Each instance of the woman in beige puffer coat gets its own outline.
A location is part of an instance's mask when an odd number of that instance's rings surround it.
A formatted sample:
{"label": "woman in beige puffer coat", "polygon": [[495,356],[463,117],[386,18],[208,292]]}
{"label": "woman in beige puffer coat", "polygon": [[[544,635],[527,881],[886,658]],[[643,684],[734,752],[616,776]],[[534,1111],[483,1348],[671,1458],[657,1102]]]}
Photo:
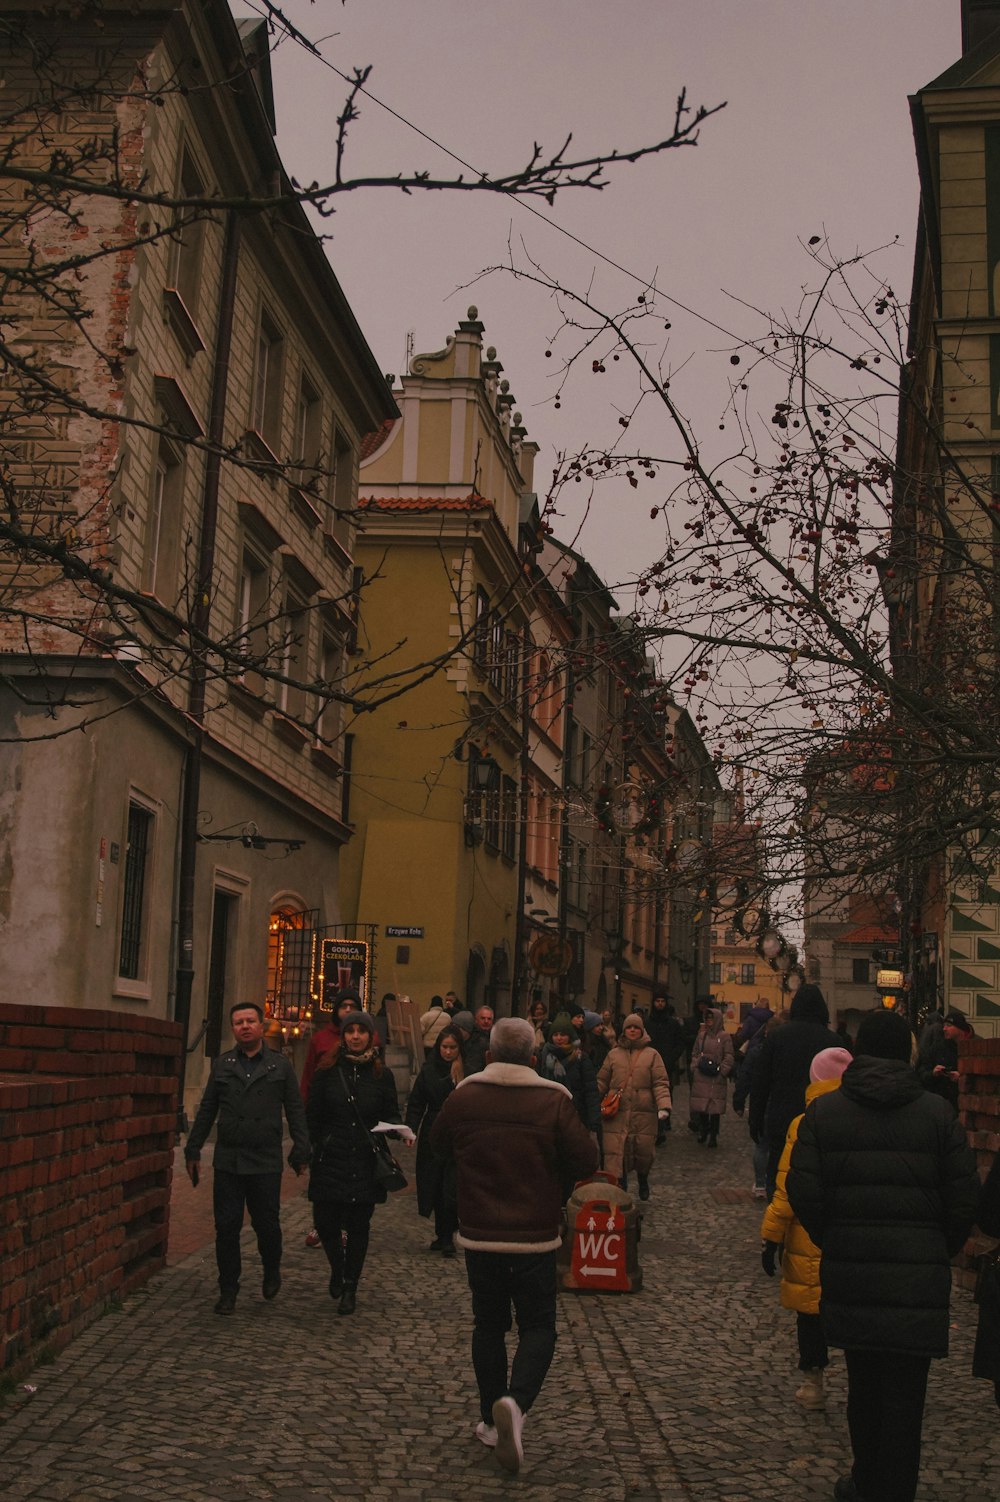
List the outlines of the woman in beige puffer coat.
{"label": "woman in beige puffer coat", "polygon": [[640,1016],[634,1013],[626,1016],[618,1044],[610,1051],[598,1074],[598,1091],[602,1100],[611,1091],[621,1091],[619,1107],[615,1115],[603,1119],[604,1166],[625,1187],[632,1167],[637,1171],[639,1200],[648,1200],[650,1196],[648,1176],[654,1160],[658,1119],[667,1119],[671,1110],[669,1079],[661,1056],[653,1046]]}

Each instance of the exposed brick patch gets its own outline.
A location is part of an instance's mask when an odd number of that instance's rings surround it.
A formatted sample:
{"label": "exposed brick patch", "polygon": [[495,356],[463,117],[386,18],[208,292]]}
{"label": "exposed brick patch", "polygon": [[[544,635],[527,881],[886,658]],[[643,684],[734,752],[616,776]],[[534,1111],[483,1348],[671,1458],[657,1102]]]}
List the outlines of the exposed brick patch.
{"label": "exposed brick patch", "polygon": [[180,1041],[177,1024],[118,1012],[0,1005],[0,1371],[16,1373],[28,1366],[41,1347],[57,1351],[102,1312],[109,1300],[134,1290],[166,1262]]}
{"label": "exposed brick patch", "polygon": [[[961,1076],[959,1104],[961,1117],[981,1171],[985,1174],[1000,1146],[1000,1039],[974,1039],[959,1043],[959,1068]],[[963,1287],[974,1288],[977,1262],[980,1253],[993,1243],[991,1239],[974,1235],[956,1261],[956,1279]]]}

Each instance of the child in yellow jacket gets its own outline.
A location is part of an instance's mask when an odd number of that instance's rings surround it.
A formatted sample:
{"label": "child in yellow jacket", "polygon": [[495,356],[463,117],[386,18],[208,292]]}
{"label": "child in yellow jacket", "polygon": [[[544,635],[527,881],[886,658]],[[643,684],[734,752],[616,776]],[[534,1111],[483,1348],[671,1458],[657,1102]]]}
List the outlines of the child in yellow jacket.
{"label": "child in yellow jacket", "polygon": [[[803,1379],[794,1396],[806,1409],[816,1410],[824,1408],[823,1372],[829,1360],[820,1313],[820,1250],[811,1240],[791,1209],[785,1189],[788,1168],[802,1118],[801,1114],[790,1123],[777,1174],[776,1189],[762,1220],[762,1265],[768,1276],[774,1277],[776,1253],[783,1247],[781,1292],[781,1305],[796,1311],[799,1366]],[[852,1061],[852,1055],[844,1048],[828,1048],[817,1054],[810,1065],[810,1084],[805,1092],[806,1107],[818,1096],[839,1088],[842,1074]]]}

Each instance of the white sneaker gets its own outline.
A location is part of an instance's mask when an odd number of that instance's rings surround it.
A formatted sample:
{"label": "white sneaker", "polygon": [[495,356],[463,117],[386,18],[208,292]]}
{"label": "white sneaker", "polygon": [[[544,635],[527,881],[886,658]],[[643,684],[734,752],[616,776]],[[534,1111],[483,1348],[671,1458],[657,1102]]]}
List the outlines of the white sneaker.
{"label": "white sneaker", "polygon": [[481,1421],[477,1424],[474,1432],[477,1439],[486,1446],[491,1448],[496,1447],[498,1439],[497,1429],[493,1426],[487,1425],[485,1421]]}
{"label": "white sneaker", "polygon": [[506,1470],[513,1474],[517,1474],[523,1455],[522,1434],[524,1415],[513,1398],[506,1396],[497,1400],[493,1405],[492,1414],[497,1435],[496,1456],[498,1463]]}
{"label": "white sneaker", "polygon": [[754,1185],[752,1191],[752,1195],[754,1199],[762,1200],[767,1198],[767,1192],[765,1186]]}

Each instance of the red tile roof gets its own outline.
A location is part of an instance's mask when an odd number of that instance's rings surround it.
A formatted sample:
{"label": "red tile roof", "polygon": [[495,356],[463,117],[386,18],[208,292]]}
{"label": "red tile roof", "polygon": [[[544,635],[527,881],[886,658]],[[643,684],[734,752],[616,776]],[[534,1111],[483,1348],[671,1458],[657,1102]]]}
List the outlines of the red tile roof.
{"label": "red tile roof", "polygon": [[840,943],[863,944],[881,944],[894,945],[898,943],[899,935],[898,930],[874,925],[863,925],[845,934],[839,936],[836,942]]}
{"label": "red tile roof", "polygon": [[358,497],[358,509],[374,511],[407,511],[422,512],[445,511],[475,511],[492,509],[492,503],[477,494],[465,497]]}
{"label": "red tile roof", "polygon": [[360,462],[364,462],[369,457],[379,448],[388,436],[392,428],[399,419],[390,417],[385,419],[378,428],[364,437],[360,447]]}

